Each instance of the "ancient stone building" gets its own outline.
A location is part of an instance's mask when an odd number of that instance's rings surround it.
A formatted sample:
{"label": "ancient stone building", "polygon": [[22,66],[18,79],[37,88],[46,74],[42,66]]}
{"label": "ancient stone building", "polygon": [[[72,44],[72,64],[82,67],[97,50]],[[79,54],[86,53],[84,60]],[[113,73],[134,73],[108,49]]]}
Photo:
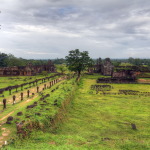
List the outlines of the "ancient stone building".
{"label": "ancient stone building", "polygon": [[109,76],[111,76],[113,72],[114,68],[114,67],[109,58],[107,58],[103,61],[105,62],[101,65],[101,71],[102,75]]}
{"label": "ancient stone building", "polygon": [[101,73],[101,67],[102,63],[101,58],[99,58],[96,63],[96,64],[89,68],[88,71],[90,73]]}
{"label": "ancient stone building", "polygon": [[104,78],[100,78],[96,81],[99,83],[136,83],[136,72],[132,70],[121,70],[123,69],[116,71],[118,72],[113,72],[111,76],[112,77]]}
{"label": "ancient stone building", "polygon": [[42,71],[46,71],[50,73],[51,72],[56,72],[56,69],[54,65],[51,61],[48,61],[48,63],[44,65],[39,65],[33,66],[31,63],[26,66],[22,66],[6,67],[0,68],[0,76],[30,76],[35,75],[42,72]]}
{"label": "ancient stone building", "polygon": [[97,61],[97,63],[88,69],[88,72],[91,73],[101,73],[103,75],[107,76],[111,76],[113,72],[114,67],[109,58],[106,58],[103,63],[100,57]]}
{"label": "ancient stone building", "polygon": [[136,77],[136,72],[132,70],[119,70],[121,71],[113,72],[112,74],[112,78],[132,78]]}

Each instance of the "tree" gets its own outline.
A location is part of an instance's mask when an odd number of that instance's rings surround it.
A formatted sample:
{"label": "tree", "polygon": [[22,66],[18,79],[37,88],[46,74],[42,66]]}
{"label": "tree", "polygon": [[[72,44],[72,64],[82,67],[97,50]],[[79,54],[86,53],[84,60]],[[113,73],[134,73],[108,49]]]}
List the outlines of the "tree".
{"label": "tree", "polygon": [[85,70],[89,67],[92,66],[93,62],[91,58],[89,56],[87,51],[80,52],[79,49],[77,49],[69,51],[69,55],[65,57],[67,58],[66,59],[67,65],[69,70],[72,71],[77,72],[78,75],[77,80],[80,78],[81,74],[81,72]]}
{"label": "tree", "polygon": [[6,67],[7,65],[6,61],[8,56],[7,54],[3,53],[0,52],[0,67]]}
{"label": "tree", "polygon": [[60,64],[62,65],[57,65],[57,70],[59,70],[62,74],[66,73],[64,72],[68,70],[67,69],[66,65]]}

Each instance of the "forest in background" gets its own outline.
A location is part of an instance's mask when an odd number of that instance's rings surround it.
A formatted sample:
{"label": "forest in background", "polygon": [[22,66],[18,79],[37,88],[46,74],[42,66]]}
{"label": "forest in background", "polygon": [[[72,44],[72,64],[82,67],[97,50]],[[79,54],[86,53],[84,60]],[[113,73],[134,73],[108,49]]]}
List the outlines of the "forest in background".
{"label": "forest in background", "polygon": [[[11,54],[1,53],[0,51],[0,67],[4,67],[21,66],[26,66],[27,64],[32,63],[34,65],[41,65],[46,63],[49,61],[46,59],[30,59],[18,58]],[[123,65],[123,66],[128,65],[126,66],[130,65],[143,66],[149,66],[150,68],[150,59],[136,58],[129,57],[128,59],[111,59],[111,60],[114,65],[114,66],[118,66]],[[54,59],[51,59],[54,64],[66,64],[66,60],[63,58],[58,58]],[[97,59],[93,59],[93,60],[95,64],[97,63]],[[104,60],[103,58],[102,61]]]}

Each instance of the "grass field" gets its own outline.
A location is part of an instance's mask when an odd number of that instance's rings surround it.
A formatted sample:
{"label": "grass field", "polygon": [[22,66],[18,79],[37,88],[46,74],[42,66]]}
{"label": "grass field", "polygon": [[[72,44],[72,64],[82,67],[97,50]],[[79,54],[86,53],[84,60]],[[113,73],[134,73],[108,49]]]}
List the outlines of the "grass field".
{"label": "grass field", "polygon": [[[19,149],[24,150],[28,149],[33,150],[37,149],[48,150],[149,150],[150,148],[150,96],[138,95],[123,95],[119,94],[113,95],[105,95],[100,92],[98,94],[90,89],[91,85],[97,84],[96,82],[97,76],[90,76],[86,75],[82,80],[79,87],[79,90],[76,91],[76,95],[68,109],[67,114],[63,120],[57,127],[57,128],[52,131],[48,129],[44,132],[40,131],[33,132],[31,136],[27,139],[22,141],[19,140],[6,147],[8,150]],[[119,90],[132,90],[144,92],[150,92],[150,85],[136,84],[110,84],[114,87],[107,93],[118,93]],[[133,130],[130,124],[135,124],[137,129],[138,130]]]}

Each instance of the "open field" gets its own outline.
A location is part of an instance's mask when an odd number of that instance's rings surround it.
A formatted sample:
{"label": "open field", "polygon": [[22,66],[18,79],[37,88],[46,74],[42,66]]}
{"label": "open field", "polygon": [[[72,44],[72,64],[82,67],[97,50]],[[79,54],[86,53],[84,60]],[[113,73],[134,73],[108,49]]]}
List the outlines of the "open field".
{"label": "open field", "polygon": [[[119,90],[133,90],[143,92],[150,92],[149,85],[131,84],[111,84],[112,88],[111,91],[106,92],[112,94],[102,94],[102,92],[98,92],[96,95],[96,91],[91,91],[90,86],[96,84],[94,76],[85,76],[80,84],[80,87],[76,94],[75,98],[73,99],[70,107],[64,120],[53,130],[46,129],[45,132],[39,131],[33,132],[31,136],[27,139],[23,141],[19,141],[7,147],[8,150],[17,148],[22,150],[29,149],[42,149],[46,150],[50,149],[65,150],[87,150],[85,149],[94,150],[149,150],[150,148],[150,109],[150,96],[138,95],[128,95],[118,94],[114,95],[111,93],[118,93]],[[136,130],[132,125],[136,125]]]}

